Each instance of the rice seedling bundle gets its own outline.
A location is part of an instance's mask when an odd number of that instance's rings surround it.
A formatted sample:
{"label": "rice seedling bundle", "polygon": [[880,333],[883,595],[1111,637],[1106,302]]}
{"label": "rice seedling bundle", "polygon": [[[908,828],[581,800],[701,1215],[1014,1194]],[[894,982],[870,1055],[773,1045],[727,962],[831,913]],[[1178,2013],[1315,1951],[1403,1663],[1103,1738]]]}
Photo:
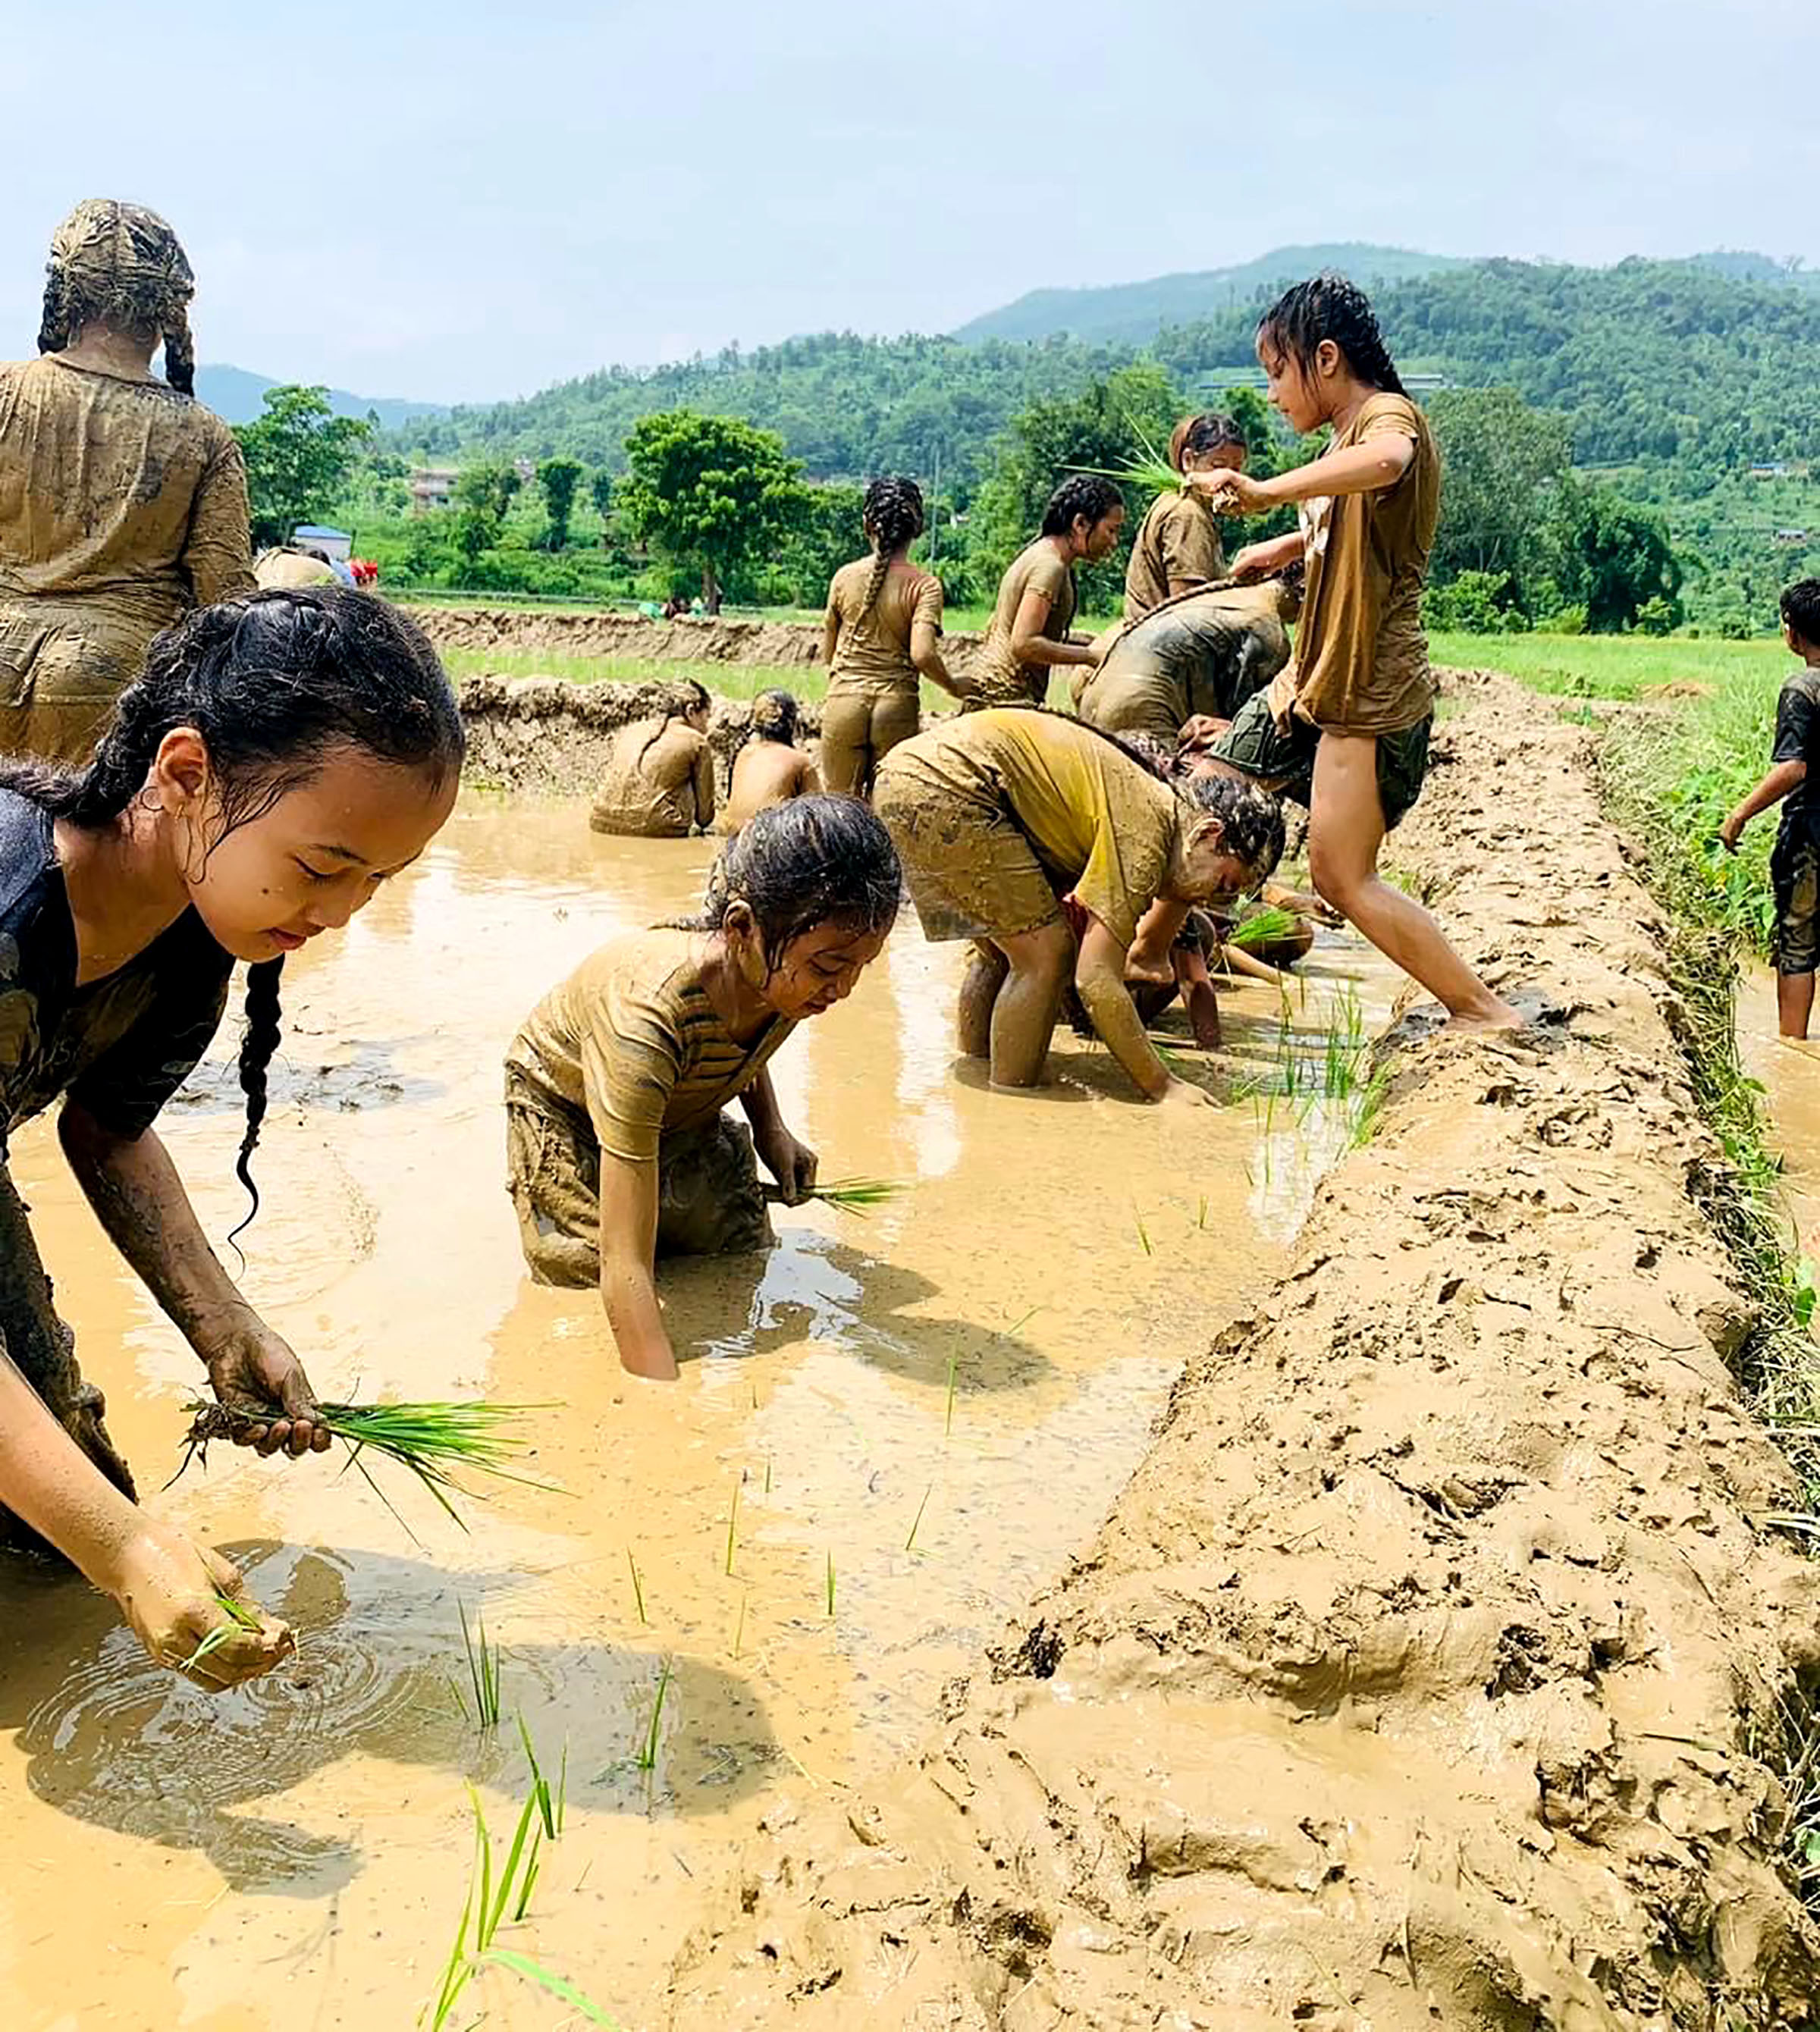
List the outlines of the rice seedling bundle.
{"label": "rice seedling bundle", "polygon": [[[511,1464],[529,1443],[517,1429],[532,1411],[557,1408],[550,1405],[496,1404],[480,1400],[372,1404],[323,1403],[315,1414],[348,1451],[347,1466],[356,1468],[389,1509],[394,1507],[371,1477],[364,1456],[372,1452],[390,1459],[413,1474],[454,1522],[467,1529],[451,1497],[480,1497],[458,1477],[462,1473],[480,1474],[554,1493],[554,1485],[517,1471]],[[186,1407],[192,1415],[178,1476],[199,1456],[206,1467],[207,1447],[213,1440],[230,1440],[272,1421],[274,1414],[251,1412],[217,1403],[194,1399]]]}
{"label": "rice seedling bundle", "polygon": [[[809,1196],[865,1218],[876,1208],[890,1203],[909,1189],[904,1182],[855,1176],[817,1184]],[[779,1188],[768,1184],[765,1189],[765,1197],[774,1203],[781,1203],[782,1195]]]}
{"label": "rice seedling bundle", "polygon": [[215,1602],[227,1619],[205,1634],[189,1657],[181,1661],[178,1669],[189,1673],[231,1640],[239,1629],[256,1631],[261,1627],[258,1616],[217,1588],[215,1591]]}
{"label": "rice seedling bundle", "polygon": [[1253,951],[1296,933],[1300,921],[1293,912],[1277,906],[1267,905],[1243,920],[1228,936],[1225,942],[1245,951]]}

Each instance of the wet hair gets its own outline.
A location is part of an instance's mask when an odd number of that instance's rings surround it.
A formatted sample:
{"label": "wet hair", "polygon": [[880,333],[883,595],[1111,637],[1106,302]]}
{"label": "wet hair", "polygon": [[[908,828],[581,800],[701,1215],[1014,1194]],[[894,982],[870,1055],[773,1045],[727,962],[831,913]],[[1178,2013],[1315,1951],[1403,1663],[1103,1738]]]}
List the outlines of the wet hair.
{"label": "wet hair", "polygon": [[1258,345],[1268,345],[1310,372],[1317,349],[1324,341],[1333,341],[1355,375],[1370,387],[1399,395],[1407,394],[1387,350],[1376,315],[1364,293],[1344,277],[1325,272],[1284,291],[1260,319],[1256,334]]}
{"label": "wet hair", "polygon": [[1172,435],[1168,448],[1168,462],[1178,473],[1186,473],[1186,458],[1229,448],[1246,454],[1249,447],[1244,432],[1235,419],[1224,413],[1205,413],[1179,421]]}
{"label": "wet hair", "polygon": [[163,343],[166,381],[179,393],[193,396],[195,357],[187,316],[194,278],[183,248],[167,222],[148,208],[116,200],[88,200],[78,204],[56,230],[47,265],[38,345],[40,354],[65,350],[84,325],[93,322]]}
{"label": "wet hair", "polygon": [[699,680],[686,680],[678,684],[666,710],[666,718],[683,716],[692,712],[712,709],[712,695]]}
{"label": "wet hair", "polygon": [[701,914],[678,928],[711,932],[722,928],[731,903],[741,899],[749,907],[758,928],[768,969],[774,971],[790,943],[824,923],[835,922],[867,934],[888,929],[897,914],[902,887],[901,865],[888,831],[869,805],[853,797],[813,794],[760,810],[724,844],[710,872]]}
{"label": "wet hair", "polygon": [[1108,478],[1091,474],[1075,474],[1062,482],[1050,496],[1044,514],[1040,533],[1046,537],[1070,535],[1076,517],[1085,517],[1090,526],[1097,524],[1115,508],[1123,506],[1123,496],[1118,485]]}
{"label": "wet hair", "polygon": [[787,745],[793,745],[798,727],[800,710],[798,702],[791,693],[781,689],[770,689],[757,694],[752,703],[749,723],[753,735]]}
{"label": "wet hair", "polygon": [[[459,772],[466,743],[454,694],[431,644],[415,625],[380,599],[337,585],[268,590],[198,611],[151,642],[143,674],[122,693],[95,759],[80,771],[27,760],[0,760],[0,785],[80,829],[100,830],[114,823],[139,795],[165,736],[178,727],[195,729],[207,750],[217,797],[215,840],[268,814],[286,794],[308,783],[338,752],[353,751],[397,766],[422,769],[439,785]],[[249,1168],[267,1108],[267,1073],[278,1040],[280,958],[249,967],[238,1073],[247,1114],[235,1173],[251,1197],[250,1222],[260,1202]]]}
{"label": "wet hair", "polygon": [[1223,827],[1223,844],[1247,865],[1253,887],[1265,880],[1276,867],[1285,846],[1285,825],[1280,799],[1254,783],[1224,775],[1211,775],[1175,783],[1176,792],[1197,815],[1219,819]]}
{"label": "wet hair", "polygon": [[868,487],[862,506],[862,526],[875,551],[875,562],[861,614],[871,612],[888,577],[890,557],[921,536],[925,525],[925,503],[919,487],[910,479],[898,476],[875,479]]}
{"label": "wet hair", "polygon": [[1820,648],[1820,580],[1811,578],[1797,582],[1784,589],[1780,596],[1779,608],[1781,620],[1796,637],[1811,647]]}

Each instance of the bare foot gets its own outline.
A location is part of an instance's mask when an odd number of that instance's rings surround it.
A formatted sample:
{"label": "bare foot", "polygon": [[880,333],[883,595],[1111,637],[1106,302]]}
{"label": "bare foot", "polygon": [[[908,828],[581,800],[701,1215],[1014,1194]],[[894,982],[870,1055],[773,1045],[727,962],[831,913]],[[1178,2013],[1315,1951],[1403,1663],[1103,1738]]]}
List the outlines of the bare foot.
{"label": "bare foot", "polygon": [[1444,1028],[1450,1030],[1473,1033],[1491,1033],[1524,1029],[1530,1020],[1519,1010],[1496,997],[1489,997],[1485,1004],[1452,1014]]}

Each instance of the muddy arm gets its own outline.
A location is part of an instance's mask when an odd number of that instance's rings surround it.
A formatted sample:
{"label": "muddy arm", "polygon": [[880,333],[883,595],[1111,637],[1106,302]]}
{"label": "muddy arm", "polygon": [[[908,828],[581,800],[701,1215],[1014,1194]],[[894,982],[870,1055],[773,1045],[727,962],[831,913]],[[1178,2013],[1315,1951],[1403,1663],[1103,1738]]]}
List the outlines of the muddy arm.
{"label": "muddy arm", "polygon": [[693,771],[693,792],[697,824],[704,833],[712,825],[716,809],[716,790],[714,760],[712,750],[704,741],[697,753]]}
{"label": "muddy arm", "polygon": [[660,1174],[657,1160],[634,1163],[601,1151],[599,1243],[601,1297],[626,1371],[650,1380],[674,1380],[680,1372],[663,1320],[656,1287],[654,1268],[659,1208]]}
{"label": "muddy arm", "polygon": [[959,698],[966,697],[964,689],[950,674],[940,648],[940,630],[921,621],[913,627],[910,652],[912,662],[920,674],[951,696]]}
{"label": "muddy arm", "polygon": [[183,560],[196,606],[205,607],[255,591],[248,537],[249,501],[244,461],[238,446],[232,440],[205,471],[193,505]]}
{"label": "muddy arm", "polygon": [[1099,920],[1093,918],[1082,940],[1076,968],[1076,986],[1096,1032],[1148,1100],[1161,1100],[1172,1083],[1172,1076],[1149,1044],[1123,980],[1126,949]]}
{"label": "muddy arm", "polygon": [[80,1103],[70,1100],[58,1119],[59,1138],[71,1168],[107,1234],[206,1365],[216,1397],[240,1409],[268,1415],[271,1423],[248,1430],[244,1441],[268,1454],[282,1446],[293,1454],[327,1447],[331,1436],[326,1426],[314,1422],[316,1398],[297,1355],[263,1321],[234,1285],[210,1248],[169,1154],[154,1130],[126,1137],[106,1128]]}

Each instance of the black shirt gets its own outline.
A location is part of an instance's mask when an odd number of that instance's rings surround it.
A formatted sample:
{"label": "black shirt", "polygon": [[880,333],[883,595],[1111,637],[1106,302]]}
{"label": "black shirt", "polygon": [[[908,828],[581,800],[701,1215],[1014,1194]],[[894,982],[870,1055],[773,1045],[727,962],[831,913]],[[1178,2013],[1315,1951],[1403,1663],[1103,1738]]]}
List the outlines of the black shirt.
{"label": "black shirt", "polygon": [[1807,764],[1807,775],[1782,801],[1783,822],[1791,828],[1804,824],[1811,829],[1820,819],[1820,671],[1804,666],[1784,681],[1777,702],[1772,764],[1799,760]]}
{"label": "black shirt", "polygon": [[79,988],[75,928],[48,813],[18,794],[0,789],[0,1145],[13,1128],[67,1093],[115,1134],[135,1137],[147,1130],[204,1053],[220,1024],[234,962],[192,909],[140,953],[110,975]]}

